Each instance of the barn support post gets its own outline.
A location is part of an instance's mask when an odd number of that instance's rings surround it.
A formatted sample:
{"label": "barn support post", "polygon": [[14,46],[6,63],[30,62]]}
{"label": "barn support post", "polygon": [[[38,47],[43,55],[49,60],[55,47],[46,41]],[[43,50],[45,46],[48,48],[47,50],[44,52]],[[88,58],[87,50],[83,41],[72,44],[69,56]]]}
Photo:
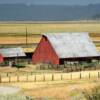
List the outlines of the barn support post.
{"label": "barn support post", "polygon": [[18,64],[18,52],[17,55],[15,64]]}
{"label": "barn support post", "polygon": [[83,65],[81,63],[80,71],[82,71],[82,69]]}
{"label": "barn support post", "polygon": [[77,71],[78,62],[75,67],[75,71]]}

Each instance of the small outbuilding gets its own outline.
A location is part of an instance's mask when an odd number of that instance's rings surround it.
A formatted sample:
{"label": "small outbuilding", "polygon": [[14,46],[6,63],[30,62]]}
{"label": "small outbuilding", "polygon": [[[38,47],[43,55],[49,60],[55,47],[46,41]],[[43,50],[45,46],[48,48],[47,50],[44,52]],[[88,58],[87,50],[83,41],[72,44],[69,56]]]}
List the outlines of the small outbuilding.
{"label": "small outbuilding", "polygon": [[100,59],[100,55],[99,52],[96,51],[96,47],[95,46],[89,37],[88,33],[86,32],[82,32],[84,33],[51,33],[43,34],[39,44],[38,45],[32,57],[33,64],[34,63],[43,63],[60,64],[64,64],[65,61],[86,61],[90,60],[89,61],[93,59]]}
{"label": "small outbuilding", "polygon": [[26,56],[22,48],[20,47],[16,47],[18,48],[1,48],[0,50],[0,54],[3,56],[4,62],[9,62],[7,63],[11,62],[14,62],[21,59],[24,59]]}

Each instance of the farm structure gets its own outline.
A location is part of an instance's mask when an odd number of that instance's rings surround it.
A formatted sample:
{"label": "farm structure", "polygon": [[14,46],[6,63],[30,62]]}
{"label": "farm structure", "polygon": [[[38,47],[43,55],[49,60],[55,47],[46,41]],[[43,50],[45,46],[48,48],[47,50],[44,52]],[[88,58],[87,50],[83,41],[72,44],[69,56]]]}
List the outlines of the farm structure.
{"label": "farm structure", "polygon": [[25,59],[26,56],[22,48],[20,47],[16,48],[4,48],[0,49],[0,54],[3,56],[4,62],[17,62],[18,60]]}
{"label": "farm structure", "polygon": [[0,62],[1,64],[4,60],[3,56],[0,54]]}
{"label": "farm structure", "polygon": [[86,32],[76,33],[78,32],[73,33],[69,32],[71,33],[51,33],[43,34],[39,44],[38,45],[32,57],[33,64],[34,63],[42,63],[59,64],[64,64],[66,62],[74,62],[85,61],[89,61],[89,62],[95,59],[95,60],[99,60],[100,59],[100,55],[99,52],[96,51],[96,47],[95,46],[89,37],[88,33]]}

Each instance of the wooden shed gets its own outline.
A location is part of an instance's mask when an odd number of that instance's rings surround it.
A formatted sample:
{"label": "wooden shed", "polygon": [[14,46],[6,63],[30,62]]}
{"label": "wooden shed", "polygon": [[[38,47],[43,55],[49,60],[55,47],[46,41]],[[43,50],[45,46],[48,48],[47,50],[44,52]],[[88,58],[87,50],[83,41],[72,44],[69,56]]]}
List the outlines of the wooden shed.
{"label": "wooden shed", "polygon": [[82,32],[84,33],[51,33],[43,34],[39,44],[38,45],[32,57],[33,64],[34,63],[45,63],[58,64],[62,64],[66,61],[82,61],[86,60],[87,62],[87,60],[98,59],[100,58],[100,56],[99,52],[96,51],[96,47],[95,46],[89,37],[88,33],[86,32]]}
{"label": "wooden shed", "polygon": [[22,59],[26,57],[26,56],[22,48],[20,47],[16,47],[18,48],[1,48],[0,50],[0,54],[3,56],[4,62],[15,61],[19,59]]}

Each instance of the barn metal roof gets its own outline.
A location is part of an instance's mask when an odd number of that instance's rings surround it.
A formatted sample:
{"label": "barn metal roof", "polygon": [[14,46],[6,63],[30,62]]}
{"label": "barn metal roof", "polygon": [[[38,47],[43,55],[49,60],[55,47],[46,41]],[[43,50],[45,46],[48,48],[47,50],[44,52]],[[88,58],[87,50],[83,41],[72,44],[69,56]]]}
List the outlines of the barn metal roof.
{"label": "barn metal roof", "polygon": [[69,58],[73,57],[71,58],[76,57],[89,57],[100,56],[99,52],[96,51],[96,47],[95,46],[89,37],[88,33],[87,32],[83,32],[79,33],[75,32],[77,33],[52,33],[42,34],[47,37],[50,42],[52,46],[56,52],[59,58]]}
{"label": "barn metal roof", "polygon": [[26,56],[22,49],[23,48],[17,47],[19,48],[4,48],[0,49],[0,54],[4,55],[2,56],[5,57],[22,57]]}

